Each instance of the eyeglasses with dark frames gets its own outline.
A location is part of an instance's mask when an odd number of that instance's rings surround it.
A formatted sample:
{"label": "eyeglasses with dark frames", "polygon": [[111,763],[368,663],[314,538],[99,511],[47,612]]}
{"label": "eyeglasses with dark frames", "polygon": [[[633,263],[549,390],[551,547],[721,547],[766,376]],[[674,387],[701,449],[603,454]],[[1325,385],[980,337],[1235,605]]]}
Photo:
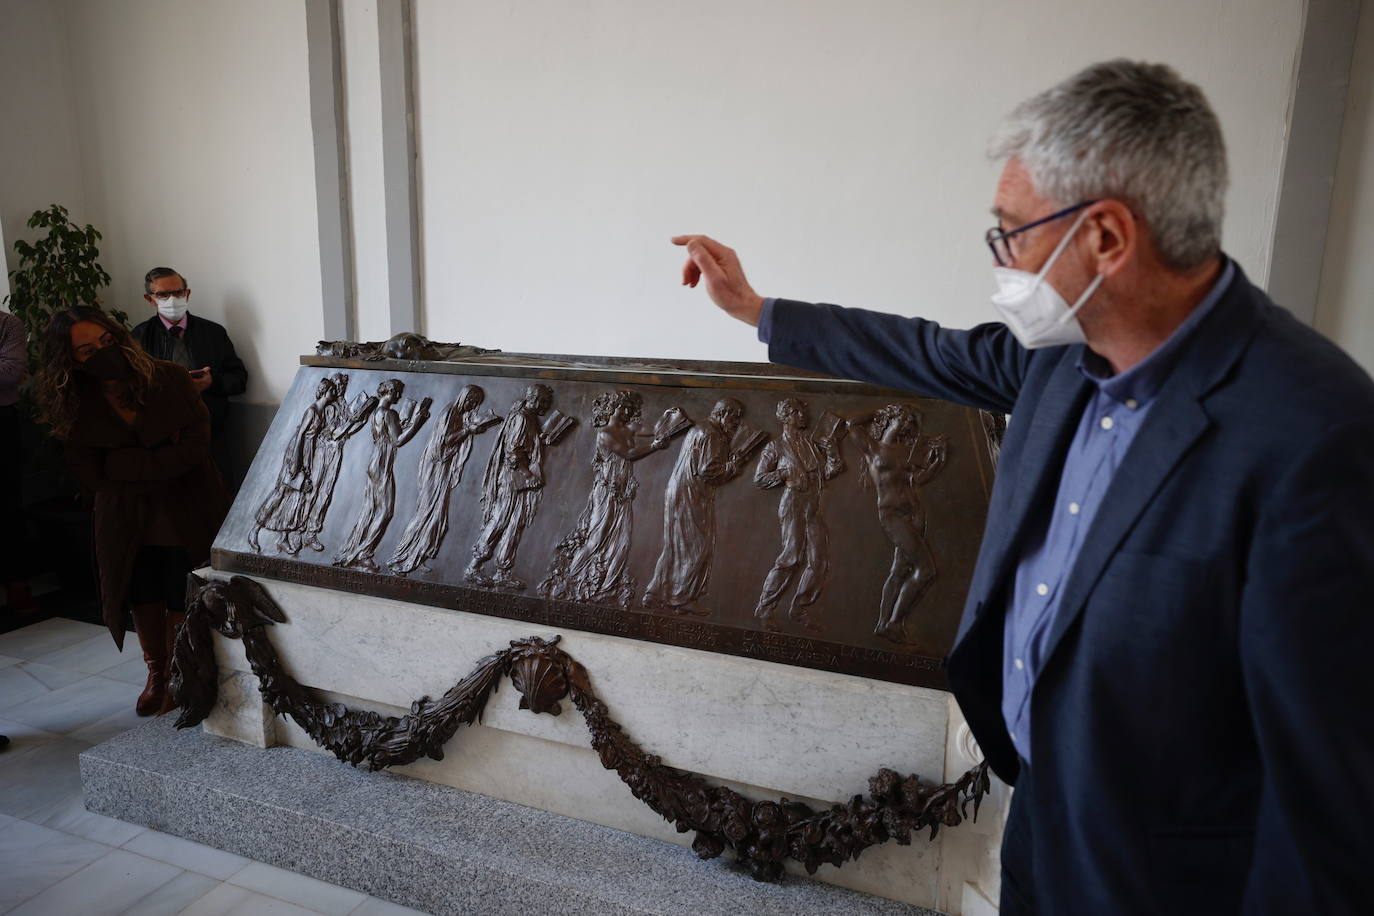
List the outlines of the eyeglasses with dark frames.
{"label": "eyeglasses with dark frames", "polygon": [[165,301],[169,298],[183,299],[189,294],[190,290],[186,288],[176,290],[155,292],[151,294],[154,298]]}
{"label": "eyeglasses with dark frames", "polygon": [[985,240],[998,265],[1004,267],[1010,267],[1016,262],[1011,240],[1021,233],[1059,219],[1099,202],[1097,198],[1073,205],[1044,217],[1011,230],[1004,231],[1000,225],[990,228],[985,234]]}

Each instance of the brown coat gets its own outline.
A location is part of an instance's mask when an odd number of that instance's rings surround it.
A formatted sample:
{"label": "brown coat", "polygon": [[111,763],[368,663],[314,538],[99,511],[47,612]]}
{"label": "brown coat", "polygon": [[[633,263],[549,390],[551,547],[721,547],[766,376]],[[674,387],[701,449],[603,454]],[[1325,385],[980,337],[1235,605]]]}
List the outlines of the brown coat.
{"label": "brown coat", "polygon": [[194,568],[209,560],[211,543],[228,509],[228,496],[222,480],[209,455],[210,416],[186,369],[173,363],[155,360],[154,384],[132,427],[128,426],[105,400],[96,384],[83,383],[77,418],[64,447],[67,463],[94,500],[93,515],[94,545],[103,617],[117,645],[122,646],[125,627],[127,594],[135,558],[158,508],[163,508]]}

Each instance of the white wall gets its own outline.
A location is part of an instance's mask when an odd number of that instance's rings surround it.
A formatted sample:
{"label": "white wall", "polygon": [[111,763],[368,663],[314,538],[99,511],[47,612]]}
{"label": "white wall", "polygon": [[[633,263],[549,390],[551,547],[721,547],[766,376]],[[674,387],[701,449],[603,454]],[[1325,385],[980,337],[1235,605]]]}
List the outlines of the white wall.
{"label": "white wall", "polygon": [[763,358],[749,331],[710,310],[702,293],[677,288],[679,256],[666,239],[679,232],[710,232],[738,249],[759,292],[923,314],[959,327],[990,319],[988,254],[982,243],[996,172],[983,155],[989,135],[1013,104],[1092,61],[1122,55],[1168,61],[1205,89],[1220,115],[1229,144],[1233,178],[1224,244],[1257,282],[1265,282],[1303,5],[1299,0],[1185,0],[955,4],[941,1],[705,0],[698,3],[536,0],[519,4],[415,0],[417,113],[427,329],[431,336],[519,350],[715,358]]}
{"label": "white wall", "polygon": [[92,222],[86,203],[80,153],[74,123],[73,82],[61,4],[38,0],[0,0],[0,235],[4,240],[6,272],[19,266],[11,245],[18,239],[33,241],[37,234],[25,225],[30,214],[55,202],[67,207],[74,222]]}
{"label": "white wall", "polygon": [[248,402],[277,402],[288,387],[301,352],[311,352],[323,329],[303,3],[268,0],[186,4],[172,0],[70,0],[64,5],[76,99],[75,135],[79,140],[91,220],[106,234],[102,260],[113,279],[108,299],[141,319],[151,312],[141,299],[143,274],[152,266],[169,265],[185,273],[193,289],[192,309],[226,325],[251,374]]}
{"label": "white wall", "polygon": [[354,248],[354,288],[358,340],[379,340],[391,336],[386,248],[380,76],[378,49],[378,13],[376,0],[342,0],[340,8],[345,114],[352,241]]}
{"label": "white wall", "polygon": [[1316,318],[1317,328],[1340,344],[1370,372],[1374,372],[1374,253],[1374,6],[1367,2],[1363,7],[1357,35],[1329,225]]}
{"label": "white wall", "polygon": [[[518,5],[416,0],[416,84],[427,329],[431,335],[515,349],[755,359],[763,355],[751,335],[675,285],[680,256],[665,240],[679,231],[710,231],[739,248],[760,291],[926,314],[956,326],[986,319],[987,259],[980,242],[995,172],[981,155],[988,136],[1013,103],[1094,59],[1123,54],[1171,61],[1207,90],[1224,121],[1234,170],[1225,245],[1259,283],[1265,280],[1302,7],[1300,0],[1164,0],[1155,4],[1052,2],[987,6],[889,0],[678,4],[535,0]],[[177,3],[170,0],[0,0],[0,225],[7,243],[29,234],[22,224],[32,210],[58,200],[106,232],[103,260],[114,276],[110,300],[141,315],[138,279],[154,263],[169,262],[191,275],[197,309],[228,324],[255,373],[248,400],[274,402],[321,329],[303,5],[297,2]],[[1374,128],[1369,114],[1374,55],[1369,11],[1362,21],[1322,287],[1319,327],[1374,366],[1374,275],[1360,252],[1370,250]],[[361,336],[387,335],[374,0],[343,0],[342,11],[355,281]]]}

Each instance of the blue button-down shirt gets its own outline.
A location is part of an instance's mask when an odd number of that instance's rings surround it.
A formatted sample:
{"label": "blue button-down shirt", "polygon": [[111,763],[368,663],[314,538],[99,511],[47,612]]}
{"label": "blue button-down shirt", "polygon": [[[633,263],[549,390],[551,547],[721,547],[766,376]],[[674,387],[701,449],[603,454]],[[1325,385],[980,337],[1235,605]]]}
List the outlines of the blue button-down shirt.
{"label": "blue button-down shirt", "polygon": [[1114,377],[1106,361],[1086,348],[1077,368],[1096,388],[1082,415],[1067,455],[1052,513],[1045,524],[1028,537],[1016,572],[1004,629],[1004,680],[1002,706],[1003,718],[1019,755],[1031,761],[1031,693],[1046,661],[1047,640],[1056,616],[1060,612],[1061,594],[1114,475],[1142,425],[1189,336],[1214,307],[1235,274],[1234,265],[1228,261],[1220,277],[1201,303],[1175,331],[1141,363]]}

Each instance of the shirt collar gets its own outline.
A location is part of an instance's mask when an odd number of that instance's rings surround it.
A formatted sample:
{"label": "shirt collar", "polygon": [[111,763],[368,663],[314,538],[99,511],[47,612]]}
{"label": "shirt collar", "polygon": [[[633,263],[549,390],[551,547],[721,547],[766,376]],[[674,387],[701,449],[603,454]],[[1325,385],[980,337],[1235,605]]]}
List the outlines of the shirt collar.
{"label": "shirt collar", "polygon": [[1113,375],[1109,363],[1103,358],[1085,346],[1077,364],[1078,371],[1095,384],[1101,392],[1119,402],[1133,400],[1141,404],[1148,402],[1159,390],[1178,359],[1181,349],[1207,315],[1212,311],[1231,282],[1236,272],[1234,262],[1227,258],[1220,277],[1199,304],[1168,338],[1138,364],[1118,375]]}
{"label": "shirt collar", "polygon": [[190,315],[187,313],[177,322],[168,321],[159,311],[158,316],[165,329],[169,330],[174,326],[182,327],[183,331],[187,328]]}

